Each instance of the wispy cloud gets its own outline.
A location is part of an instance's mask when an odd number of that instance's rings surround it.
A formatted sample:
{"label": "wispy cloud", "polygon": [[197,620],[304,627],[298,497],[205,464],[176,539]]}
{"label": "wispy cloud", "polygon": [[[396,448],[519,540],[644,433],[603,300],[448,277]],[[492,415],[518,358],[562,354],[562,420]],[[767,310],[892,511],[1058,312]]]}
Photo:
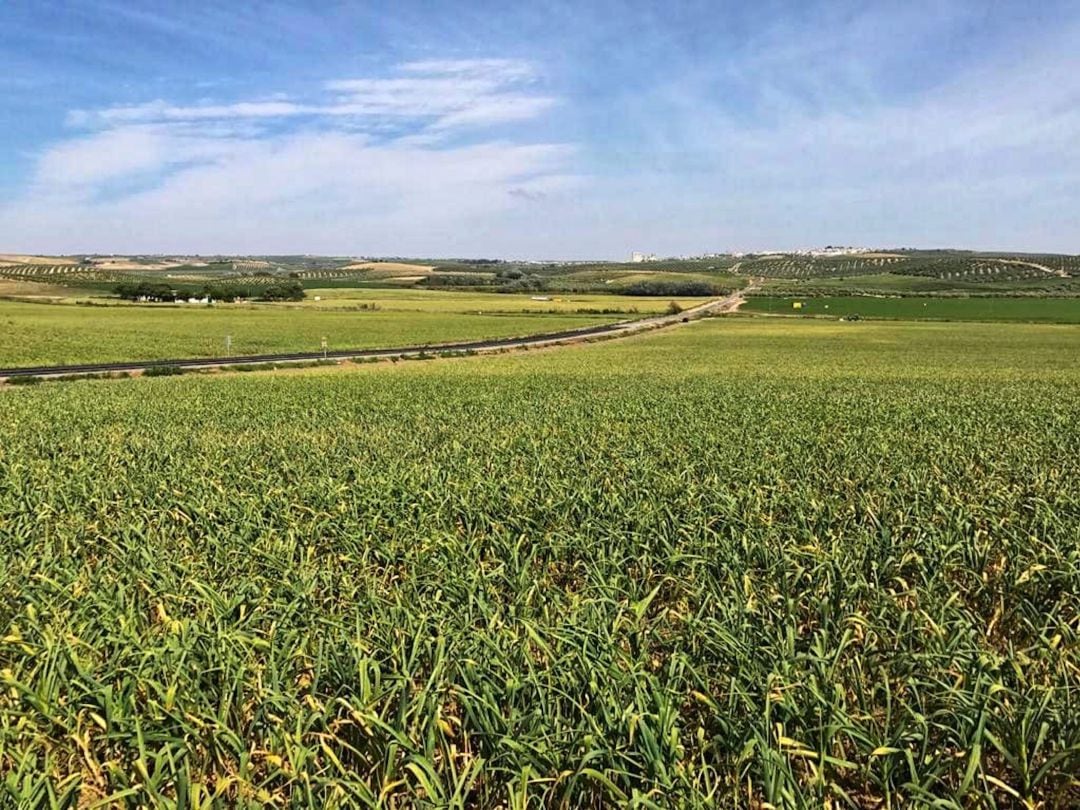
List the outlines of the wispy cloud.
{"label": "wispy cloud", "polygon": [[285,101],[252,101],[227,104],[177,105],[159,99],[154,101],[134,105],[118,106],[95,111],[79,110],[72,111],[68,116],[69,125],[77,127],[96,128],[137,123],[157,123],[239,118],[279,118],[304,114],[316,108]]}
{"label": "wispy cloud", "polygon": [[320,93],[307,100],[282,98],[188,105],[175,105],[160,99],[141,104],[110,107],[98,110],[75,110],[67,116],[70,126],[96,128],[141,123],[189,122],[232,119],[284,119],[302,116],[358,119],[386,118],[411,119],[440,130],[461,127],[483,126],[535,117],[556,104],[556,98],[526,91],[535,74],[534,68],[526,62],[504,59],[472,59],[468,60],[431,60],[405,63],[398,68],[397,75],[341,79],[326,82]]}
{"label": "wispy cloud", "polygon": [[[573,148],[549,144],[516,145],[500,142],[434,149],[411,145],[373,143],[364,136],[344,133],[308,133],[230,142],[228,148],[213,139],[190,139],[159,130],[139,134],[140,159],[108,166],[112,174],[96,173],[80,186],[46,184],[44,176],[34,195],[0,213],[0,229],[33,246],[48,241],[56,251],[148,251],[184,250],[252,252],[397,253],[403,243],[419,255],[467,254],[476,250],[477,234],[496,232],[518,206],[533,205],[549,196],[573,191],[579,183],[572,170]],[[162,155],[188,159],[150,187],[116,196],[101,196],[119,172],[142,172]],[[97,135],[64,158],[96,161],[104,150],[113,151],[128,132]]]}
{"label": "wispy cloud", "polygon": [[[975,6],[944,5],[927,19],[899,10],[866,12],[816,25],[784,20],[751,36],[740,51],[705,69],[687,67],[668,80],[647,85],[621,123],[633,135],[612,142],[620,163],[638,162],[633,179],[613,170],[605,180],[602,207],[609,221],[632,222],[633,242],[660,251],[807,247],[824,243],[961,246],[1012,249],[1080,250],[1069,211],[1080,210],[1080,149],[1080,59],[1069,45],[1080,33],[1077,21],[1063,20],[1056,31],[988,53],[960,68],[943,69],[914,83],[903,70],[906,60],[923,59],[946,33],[974,25],[983,13]],[[650,218],[639,213],[660,208],[647,200],[665,200],[662,213]]]}
{"label": "wispy cloud", "polygon": [[405,63],[400,66],[403,71],[414,74],[456,76],[480,78],[501,83],[513,83],[535,79],[538,75],[533,65],[526,61],[513,59],[457,59],[455,60],[418,60]]}
{"label": "wispy cloud", "polygon": [[[488,133],[492,125],[538,117],[556,100],[528,91],[537,73],[528,63],[502,59],[416,61],[402,65],[393,75],[331,80],[320,85],[310,101],[282,98],[182,105],[162,100],[72,114],[70,124],[89,129],[43,150],[27,197],[0,209],[0,230],[16,233],[31,247],[50,241],[53,250],[179,250],[198,242],[201,251],[342,251],[341,234],[355,252],[396,252],[405,241],[413,251],[433,254],[466,253],[473,235],[523,206],[531,206],[579,186],[573,164],[576,151],[570,144],[511,141]],[[183,234],[182,244],[169,241],[172,234]]]}

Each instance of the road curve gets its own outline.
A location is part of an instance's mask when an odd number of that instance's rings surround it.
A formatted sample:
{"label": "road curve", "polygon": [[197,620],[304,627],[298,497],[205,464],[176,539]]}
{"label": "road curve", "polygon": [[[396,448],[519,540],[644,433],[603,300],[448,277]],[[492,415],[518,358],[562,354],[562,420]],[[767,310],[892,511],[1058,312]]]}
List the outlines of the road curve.
{"label": "road curve", "polygon": [[0,368],[0,381],[21,377],[38,377],[45,378],[72,375],[102,375],[143,372],[150,368],[167,366],[182,369],[204,369],[272,363],[301,363],[326,359],[337,360],[391,359],[421,355],[466,352],[487,352],[568,344],[603,337],[619,337],[691,321],[709,315],[732,311],[742,303],[743,295],[754,287],[752,282],[748,287],[723,298],[714,299],[679,313],[557,332],[515,337],[402,347],[271,354],[209,358],[158,359],[154,360],[9,368]]}

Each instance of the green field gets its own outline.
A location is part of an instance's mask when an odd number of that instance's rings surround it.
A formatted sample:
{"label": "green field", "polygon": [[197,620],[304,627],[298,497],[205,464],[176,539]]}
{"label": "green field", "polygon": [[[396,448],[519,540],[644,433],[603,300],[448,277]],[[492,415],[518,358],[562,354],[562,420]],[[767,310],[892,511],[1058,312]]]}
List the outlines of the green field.
{"label": "green field", "polygon": [[[230,355],[318,351],[324,335],[332,349],[402,346],[550,332],[618,320],[629,316],[570,314],[457,314],[449,311],[339,310],[275,305],[253,306],[83,306],[0,301],[0,326],[4,339],[0,343],[0,367],[197,357],[226,356],[225,336],[232,335]],[[501,299],[507,296],[490,295],[488,299]]]}
{"label": "green field", "polygon": [[[787,297],[758,296],[748,298],[741,311],[750,312],[807,316],[846,317],[856,314],[863,318],[907,320],[1007,321],[1062,323],[1080,323],[1080,298],[992,297],[961,298],[957,297],[881,297],[859,296]],[[796,302],[803,304],[799,310],[793,307]]]}
{"label": "green field", "polygon": [[837,322],[718,318],[637,338],[550,352],[254,375],[73,382],[0,390],[0,806],[133,806],[456,807],[1071,807],[1080,799],[1080,330],[1073,326]]}
{"label": "green field", "polygon": [[1041,276],[1029,278],[996,280],[991,282],[976,282],[957,279],[943,279],[931,276],[880,273],[874,274],[789,279],[785,278],[766,278],[762,286],[763,291],[777,296],[836,295],[930,295],[955,293],[973,295],[1027,295],[1060,296],[1074,295],[1080,292],[1080,277]]}

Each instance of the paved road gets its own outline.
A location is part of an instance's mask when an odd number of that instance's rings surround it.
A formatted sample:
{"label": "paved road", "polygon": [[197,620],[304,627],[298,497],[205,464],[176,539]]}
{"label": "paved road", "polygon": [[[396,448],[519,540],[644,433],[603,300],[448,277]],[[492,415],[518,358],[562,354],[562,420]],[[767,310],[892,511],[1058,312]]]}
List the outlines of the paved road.
{"label": "paved road", "polygon": [[391,348],[359,349],[318,352],[254,355],[214,358],[167,359],[0,369],[0,380],[18,377],[49,377],[90,374],[138,373],[152,367],[171,366],[184,369],[209,369],[227,366],[255,365],[267,363],[300,363],[320,360],[389,359],[429,354],[468,352],[478,353],[567,344],[604,337],[620,337],[691,321],[709,315],[732,311],[742,303],[744,294],[755,286],[753,281],[747,288],[724,298],[715,299],[679,313],[559,332],[517,337]]}

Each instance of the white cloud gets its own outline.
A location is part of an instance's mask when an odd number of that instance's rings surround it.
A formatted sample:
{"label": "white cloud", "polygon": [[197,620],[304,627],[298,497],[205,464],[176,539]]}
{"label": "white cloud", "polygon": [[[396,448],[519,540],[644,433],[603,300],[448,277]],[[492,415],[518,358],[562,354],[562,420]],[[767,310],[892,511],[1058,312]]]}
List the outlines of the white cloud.
{"label": "white cloud", "polygon": [[510,83],[533,79],[537,76],[534,67],[526,61],[510,59],[465,59],[461,60],[424,60],[408,62],[399,67],[406,72],[430,75],[465,76],[475,76],[498,80],[502,83]]}
{"label": "white cloud", "polygon": [[[573,173],[574,149],[558,144],[514,144],[498,141],[447,148],[404,142],[374,143],[364,135],[341,132],[306,132],[286,136],[220,139],[133,127],[98,133],[47,153],[33,195],[0,210],[0,232],[15,234],[17,243],[39,251],[123,251],[396,253],[406,244],[412,252],[444,255],[475,252],[477,235],[541,197],[571,191],[579,183]],[[102,196],[110,181],[153,166],[156,156],[158,168],[173,161],[160,183],[114,197]],[[145,143],[144,157],[132,162],[98,160],[123,142]],[[74,178],[62,171],[62,166],[87,164],[99,167]]]}
{"label": "white cloud", "polygon": [[68,123],[91,129],[43,149],[30,185],[24,197],[0,204],[0,230],[31,251],[329,252],[392,253],[404,249],[427,254],[469,253],[476,249],[475,235],[519,209],[569,193],[579,184],[572,166],[576,150],[564,144],[511,142],[484,135],[491,125],[540,117],[556,100],[527,90],[536,73],[526,62],[498,60],[408,62],[390,77],[342,79],[323,84],[310,99],[275,97],[226,103],[180,105],[163,100],[71,114]]}
{"label": "white cloud", "polygon": [[[633,174],[612,170],[601,185],[604,195],[589,208],[594,229],[603,222],[622,222],[623,241],[670,253],[699,250],[804,247],[827,243],[980,247],[1017,250],[1080,251],[1073,219],[1080,208],[1080,117],[1080,58],[1068,46],[1080,33],[1076,25],[1064,26],[1056,35],[1016,45],[918,86],[882,88],[899,80],[888,71],[898,52],[888,41],[911,40],[918,55],[925,26],[919,19],[893,26],[895,14],[877,15],[874,30],[864,18],[829,31],[765,32],[732,62],[735,79],[720,71],[683,72],[680,79],[647,87],[622,123],[631,133],[613,141],[608,163],[637,164]],[[719,88],[732,86],[751,98],[733,105]],[[589,218],[581,215],[578,228],[589,228]]]}
{"label": "white cloud", "polygon": [[214,104],[186,106],[170,104],[161,99],[143,104],[120,106],[92,112],[77,110],[68,115],[68,124],[75,126],[110,126],[122,124],[240,118],[276,118],[294,116],[310,111],[310,107],[285,101],[241,102],[230,104]]}
{"label": "white cloud", "polygon": [[190,164],[211,164],[242,151],[247,145],[239,130],[213,127],[192,127],[185,125],[139,124],[118,127],[62,142],[44,151],[39,158],[30,191],[32,198],[74,194],[91,195],[98,189],[113,181],[149,174],[151,179],[175,167]]}
{"label": "white cloud", "polygon": [[555,105],[556,101],[552,98],[502,95],[504,96],[478,100],[459,109],[450,111],[436,120],[432,125],[432,129],[443,130],[466,127],[484,126],[502,123],[527,120],[535,118]]}
{"label": "white cloud", "polygon": [[478,59],[470,60],[435,60],[405,63],[397,70],[404,75],[342,79],[325,82],[322,95],[303,101],[279,97],[249,101],[179,105],[160,99],[142,104],[118,106],[97,110],[74,110],[68,116],[69,126],[100,128],[136,124],[247,119],[286,119],[294,117],[372,119],[391,117],[424,124],[433,123],[440,129],[480,126],[535,117],[555,104],[553,97],[522,92],[523,86],[536,76],[528,62],[501,59]]}
{"label": "white cloud", "polygon": [[[103,110],[92,119],[97,131],[70,138],[43,151],[26,197],[0,207],[0,232],[15,234],[16,243],[38,251],[122,251],[394,253],[403,249],[434,255],[473,252],[475,234],[522,207],[569,192],[579,184],[571,165],[576,150],[560,144],[524,144],[483,137],[484,126],[535,117],[552,105],[552,99],[503,91],[503,75],[523,75],[508,62],[464,64],[452,63],[406,66],[407,77],[337,81],[327,88],[338,96],[330,104],[301,105],[286,99],[225,105],[180,106],[162,102]],[[407,118],[421,121],[404,135],[374,138],[345,125],[358,115],[378,124]],[[305,112],[322,118],[298,129],[267,131],[244,123],[258,118],[292,118]],[[444,135],[453,128],[475,134],[448,147]]]}
{"label": "white cloud", "polygon": [[144,128],[129,128],[120,130],[111,130],[83,139],[72,140],[49,149],[42,156],[37,166],[36,183],[38,188],[57,188],[89,184],[142,171],[157,170],[168,157],[160,136],[151,130]]}

